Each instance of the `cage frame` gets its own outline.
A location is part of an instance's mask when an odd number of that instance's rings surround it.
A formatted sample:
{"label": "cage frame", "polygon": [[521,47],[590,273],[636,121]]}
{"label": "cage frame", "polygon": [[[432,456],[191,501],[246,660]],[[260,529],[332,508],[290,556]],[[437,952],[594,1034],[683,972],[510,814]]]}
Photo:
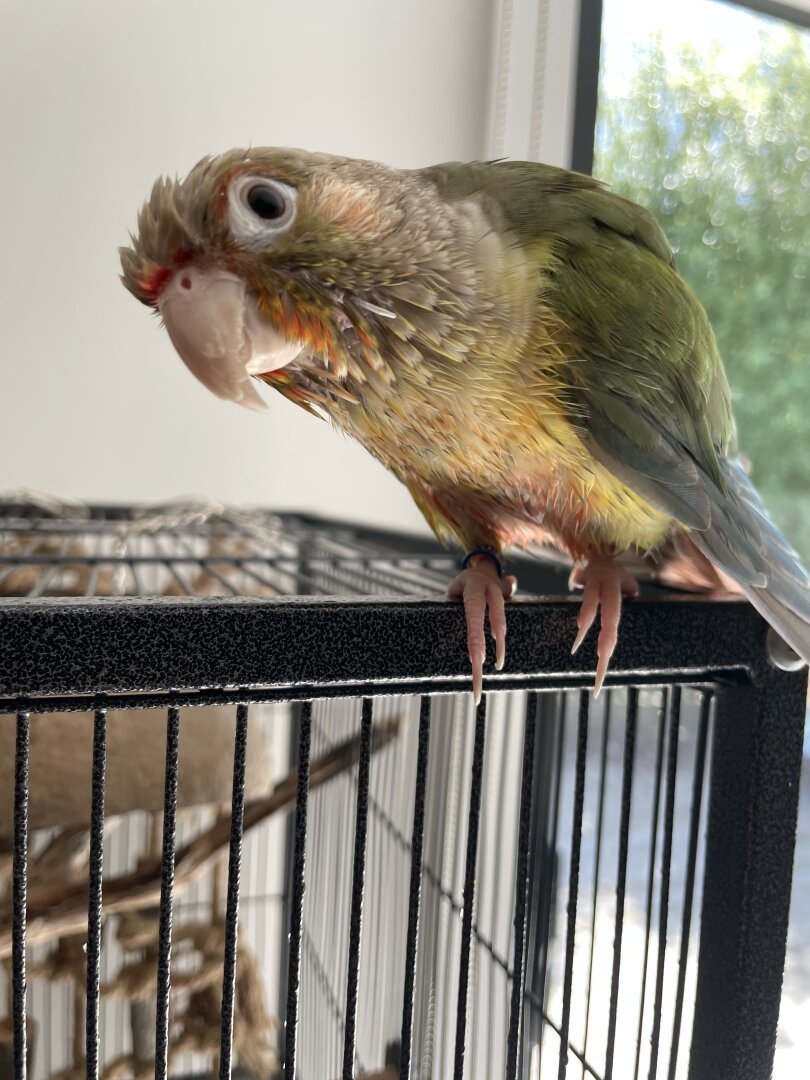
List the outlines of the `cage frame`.
{"label": "cage frame", "polygon": [[[302,848],[306,835],[307,714],[314,699],[342,697],[369,699],[392,694],[436,695],[462,692],[470,683],[463,616],[455,603],[429,599],[301,597],[3,598],[0,602],[0,712],[18,715],[13,888],[14,940],[12,959],[16,1079],[25,1078],[25,955],[28,723],[32,713],[91,710],[95,713],[93,818],[89,917],[88,986],[96,979],[96,996],[88,995],[88,1076],[97,1074],[97,994],[103,812],[103,716],[108,708],[166,708],[169,737],[163,852],[173,853],[171,733],[180,708],[206,704],[234,704],[245,721],[250,702],[301,702],[299,787],[295,830],[292,919],[303,901]],[[747,603],[668,595],[626,604],[619,642],[607,686],[711,686],[716,702],[696,997],[689,1080],[766,1080],[773,1064],[786,945],[802,751],[806,672],[782,670],[769,660],[768,627]],[[509,644],[504,671],[494,673],[490,645],[478,723],[483,724],[488,694],[508,690],[588,690],[597,664],[593,642],[571,655],[578,601],[558,597],[514,600],[508,607]],[[168,1018],[172,862],[165,858],[158,1012]],[[227,919],[235,956],[240,829],[234,824]],[[351,929],[357,950],[361,917],[364,809],[358,799],[355,863],[357,922]],[[296,1020],[297,980],[293,946],[287,992],[288,1022]],[[371,711],[364,706],[360,770],[371,754]],[[244,747],[235,755],[234,806],[238,808],[244,781]],[[517,1033],[510,1032],[509,1078],[517,1075]],[[463,1077],[462,996],[457,1019],[462,1033],[455,1076]],[[221,1078],[231,1075],[224,1021]],[[351,1035],[348,1031],[343,1076],[352,1077]],[[408,929],[410,945],[418,927],[418,902]],[[428,541],[416,541],[415,551],[435,551]],[[469,949],[470,919],[465,917],[464,938]]]}

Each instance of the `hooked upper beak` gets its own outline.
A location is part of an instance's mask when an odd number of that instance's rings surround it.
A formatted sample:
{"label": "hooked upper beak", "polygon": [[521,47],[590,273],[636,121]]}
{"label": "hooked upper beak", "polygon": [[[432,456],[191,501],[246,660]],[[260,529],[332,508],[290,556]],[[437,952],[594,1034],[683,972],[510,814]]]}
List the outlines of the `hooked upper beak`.
{"label": "hooked upper beak", "polygon": [[161,291],[157,304],[172,342],[187,367],[216,396],[256,410],[265,410],[267,406],[255,388],[251,376],[278,369],[290,363],[302,349],[302,344],[287,339],[260,313],[255,299],[248,292],[242,279],[224,270],[214,269],[205,270],[189,266],[175,272]]}

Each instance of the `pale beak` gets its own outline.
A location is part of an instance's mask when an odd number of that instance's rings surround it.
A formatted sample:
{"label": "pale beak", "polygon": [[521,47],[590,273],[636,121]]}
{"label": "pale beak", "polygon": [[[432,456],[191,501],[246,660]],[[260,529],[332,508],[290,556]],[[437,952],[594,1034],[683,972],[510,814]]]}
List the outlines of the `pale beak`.
{"label": "pale beak", "polygon": [[174,347],[190,371],[216,396],[258,410],[267,409],[265,403],[255,388],[251,375],[272,371],[289,364],[303,348],[301,344],[287,339],[261,313],[254,298],[249,294],[243,281],[235,275],[220,269],[201,269],[190,266],[175,272],[161,292],[157,304]]}

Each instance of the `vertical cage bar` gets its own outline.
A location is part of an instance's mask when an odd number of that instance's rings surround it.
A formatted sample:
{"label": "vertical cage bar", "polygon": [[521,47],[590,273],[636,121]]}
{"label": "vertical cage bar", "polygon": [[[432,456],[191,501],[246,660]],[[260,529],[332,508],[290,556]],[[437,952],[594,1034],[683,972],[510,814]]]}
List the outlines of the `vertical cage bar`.
{"label": "vertical cage bar", "polygon": [[535,794],[533,817],[532,859],[530,869],[530,912],[527,958],[527,980],[531,996],[527,1019],[524,1015],[523,1053],[525,1066],[529,1054],[543,1055],[543,1043],[548,1025],[544,1011],[547,995],[553,919],[556,901],[557,865],[557,842],[560,813],[563,765],[568,724],[568,705],[572,695],[565,691],[558,691],[551,698],[544,694],[538,701],[538,728],[536,733]]}
{"label": "vertical cage bar", "polygon": [[762,664],[755,683],[718,685],[711,767],[709,823],[707,828],[699,958],[689,1075],[692,1080],[770,1080],[773,1068],[787,936],[806,703],[806,671],[786,672]]}
{"label": "vertical cage bar", "polygon": [[362,704],[359,763],[357,787],[356,819],[349,945],[346,999],[343,1071],[343,1080],[352,1080],[355,1054],[360,952],[366,864],[373,712],[373,700],[365,697]]}
{"label": "vertical cage bar", "polygon": [[579,707],[571,847],[567,916],[566,946],[564,968],[562,1014],[560,1028],[560,1047],[558,1069],[558,1080],[564,1080],[567,1072],[575,939],[578,895],[587,752],[590,690],[581,690],[579,697]]}
{"label": "vertical cage bar", "polygon": [[[603,726],[600,756],[598,799],[596,822],[596,837],[593,868],[593,900],[590,924],[590,939],[583,1044],[583,1057],[587,1056],[590,1025],[590,1012],[593,978],[597,911],[600,877],[605,795],[607,772],[607,759],[612,713],[613,691],[607,690],[603,714]],[[585,1075],[585,1064],[583,1059],[582,1066],[582,1080]]]}
{"label": "vertical cage bar", "polygon": [[407,927],[400,1066],[400,1080],[410,1080],[413,1036],[413,1019],[416,977],[417,949],[420,913],[424,831],[430,734],[431,700],[427,695],[421,698],[414,804],[414,811],[411,850],[411,866],[408,923]]}
{"label": "vertical cage bar", "polygon": [[638,1080],[640,1067],[646,999],[647,978],[649,959],[650,937],[652,926],[653,899],[656,870],[657,846],[663,772],[663,755],[668,696],[667,690],[663,690],[660,706],[658,710],[658,726],[654,775],[654,793],[650,831],[649,859],[647,879],[646,898],[645,940],[641,976],[641,990],[638,1020],[635,1063],[633,1080]]}
{"label": "vertical cage bar", "polygon": [[168,1073],[168,1053],[173,897],[176,839],[176,816],[178,776],[180,712],[177,706],[170,706],[167,715],[167,725],[161,884],[159,926],[156,1005],[155,1080],[166,1080]]}
{"label": "vertical cage bar", "polygon": [[615,1046],[624,913],[628,854],[629,826],[631,805],[638,701],[638,689],[629,687],[627,701],[620,820],[620,829],[617,876],[613,956],[606,1055],[605,1080],[612,1080]]}
{"label": "vertical cage bar", "polygon": [[668,1076],[668,1080],[675,1080],[680,1042],[687,964],[688,960],[697,858],[708,736],[709,721],[712,699],[711,693],[704,692],[701,699],[694,767],[691,800],[689,833],[684,890],[684,907],[682,921],[677,982],[674,1011],[673,1030]]}
{"label": "vertical cage bar", "polygon": [[[286,1010],[288,1000],[292,918],[292,897],[294,874],[296,823],[297,825],[297,800],[296,796],[296,811],[287,815],[284,827],[284,863],[279,913],[282,927],[287,931],[282,933],[278,955],[278,1001],[284,1004],[285,1018],[280,1027],[278,1045],[280,1057],[285,1067],[287,1059],[286,1038],[287,1031]],[[289,772],[298,778],[301,715],[305,702],[295,702],[289,704],[289,743],[286,758]],[[301,963],[300,948],[303,943],[299,941],[299,973]]]}
{"label": "vertical cage bar", "polygon": [[225,927],[225,938],[221,1014],[221,1035],[219,1072],[220,1080],[230,1080],[233,1038],[236,961],[238,938],[239,894],[244,824],[245,780],[248,729],[248,704],[237,704],[234,743],[234,755],[231,812],[231,821]]}
{"label": "vertical cage bar", "polygon": [[88,881],[89,888],[86,987],[85,1045],[87,1080],[99,1080],[99,1018],[102,893],[105,808],[107,709],[99,706],[94,714],[90,846]]}
{"label": "vertical cage bar", "polygon": [[517,1080],[519,1064],[518,1060],[526,971],[527,906],[529,875],[529,856],[536,729],[537,723],[538,697],[537,693],[529,693],[526,708],[518,842],[515,894],[513,968],[507,1051],[506,1080]]}
{"label": "vertical cage bar", "polygon": [[467,1014],[467,1006],[472,929],[475,893],[475,883],[479,829],[483,782],[487,695],[484,695],[476,710],[476,720],[472,766],[463,904],[461,948],[459,963],[459,973],[454,1066],[454,1080],[463,1080]]}
{"label": "vertical cage bar", "polygon": [[673,832],[681,706],[681,688],[677,685],[672,691],[670,706],[667,759],[666,789],[661,864],[661,884],[659,910],[659,925],[656,981],[651,1038],[651,1053],[649,1080],[656,1080],[657,1075],[667,938]]}
{"label": "vertical cage bar", "polygon": [[289,1080],[295,1080],[296,1064],[298,1016],[304,895],[306,886],[306,857],[312,721],[312,702],[304,702],[300,711],[294,848],[292,872],[292,896],[290,918],[289,957],[287,984],[287,1010],[285,1030],[285,1077]]}
{"label": "vertical cage bar", "polygon": [[25,1080],[27,1073],[26,985],[26,934],[27,910],[29,774],[30,714],[20,710],[17,714],[16,735],[13,853],[12,868],[12,991],[14,1074],[15,1080]]}

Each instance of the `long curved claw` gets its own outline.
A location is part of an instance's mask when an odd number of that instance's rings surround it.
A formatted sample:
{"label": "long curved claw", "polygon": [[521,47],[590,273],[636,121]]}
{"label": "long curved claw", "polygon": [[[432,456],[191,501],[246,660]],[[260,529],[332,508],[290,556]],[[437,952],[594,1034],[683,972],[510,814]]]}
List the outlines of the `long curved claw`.
{"label": "long curved claw", "polygon": [[480,702],[482,694],[483,667],[486,654],[485,637],[485,621],[488,614],[490,631],[496,645],[496,670],[502,670],[505,661],[506,639],[506,624],[505,601],[513,595],[517,585],[516,579],[512,575],[499,579],[495,566],[489,558],[483,556],[458,575],[448,587],[447,594],[449,598],[463,600],[467,629],[467,646],[472,667],[473,695],[476,706]]}
{"label": "long curved claw", "polygon": [[577,620],[578,631],[572,649],[572,655],[578,650],[594,622],[598,611],[600,614],[600,630],[597,642],[597,663],[594,696],[599,696],[617,642],[621,613],[622,597],[637,598],[639,591],[638,584],[631,574],[614,559],[599,557],[573,569],[569,583],[570,588],[583,588],[584,592]]}

